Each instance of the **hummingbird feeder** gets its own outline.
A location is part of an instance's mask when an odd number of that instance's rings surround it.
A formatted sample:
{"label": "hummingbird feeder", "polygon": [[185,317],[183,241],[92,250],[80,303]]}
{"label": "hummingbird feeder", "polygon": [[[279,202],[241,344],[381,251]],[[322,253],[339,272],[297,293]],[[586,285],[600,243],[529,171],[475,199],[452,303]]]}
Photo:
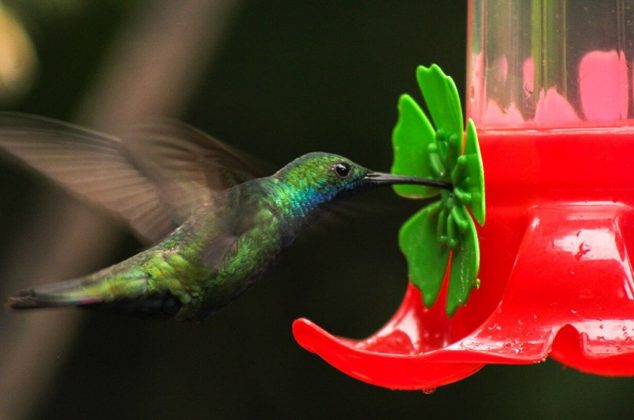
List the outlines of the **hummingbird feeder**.
{"label": "hummingbird feeder", "polygon": [[[634,376],[634,278],[629,255],[634,248],[634,88],[634,0],[601,3],[591,0],[469,0],[467,95],[467,115],[475,124],[468,123],[465,136],[447,141],[456,130],[444,130],[443,123],[456,118],[443,116],[443,101],[427,92],[429,85],[445,78],[437,67],[419,69],[418,78],[436,130],[431,134],[437,144],[418,147],[437,163],[404,163],[399,136],[417,131],[403,126],[421,120],[415,102],[409,97],[401,98],[399,123],[394,133],[395,171],[436,171],[436,177],[451,177],[459,161],[477,155],[474,125],[478,131],[486,194],[486,225],[476,229],[472,219],[484,223],[484,195],[478,197],[478,161],[463,166],[463,201],[449,203],[443,195],[432,212],[427,206],[401,228],[401,248],[409,260],[410,282],[400,307],[389,321],[368,339],[357,340],[334,336],[307,319],[297,319],[292,326],[296,342],[350,376],[372,384],[395,389],[430,389],[461,380],[488,364],[532,364],[551,358],[583,372],[608,376]],[[404,232],[417,216],[420,246]],[[450,104],[452,82],[434,89]],[[433,257],[415,254],[429,246],[431,235],[439,248],[429,251]],[[424,196],[427,192],[405,190],[399,194]],[[446,151],[452,140],[463,150]],[[431,144],[428,133],[420,132],[418,138]],[[420,75],[436,72],[431,82]]]}

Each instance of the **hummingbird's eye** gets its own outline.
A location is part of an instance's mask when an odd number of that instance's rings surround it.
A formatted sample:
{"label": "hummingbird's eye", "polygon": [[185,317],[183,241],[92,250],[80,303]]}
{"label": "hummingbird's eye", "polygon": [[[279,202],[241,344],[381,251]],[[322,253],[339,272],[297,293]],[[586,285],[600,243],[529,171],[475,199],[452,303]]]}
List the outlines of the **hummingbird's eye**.
{"label": "hummingbird's eye", "polygon": [[346,163],[341,162],[336,164],[335,164],[333,168],[336,174],[341,178],[346,178],[349,174],[351,169],[350,165]]}

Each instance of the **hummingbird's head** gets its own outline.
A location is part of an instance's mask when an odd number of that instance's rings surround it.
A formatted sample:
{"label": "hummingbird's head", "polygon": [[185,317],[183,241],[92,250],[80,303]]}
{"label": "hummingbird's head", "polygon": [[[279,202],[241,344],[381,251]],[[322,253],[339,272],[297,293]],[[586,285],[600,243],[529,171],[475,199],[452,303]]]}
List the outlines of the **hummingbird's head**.
{"label": "hummingbird's head", "polygon": [[312,208],[349,193],[377,186],[400,184],[412,184],[429,185],[441,188],[451,188],[450,184],[420,178],[394,175],[386,173],[374,172],[340,155],[320,152],[314,152],[302,156],[294,160],[278,171],[274,177],[282,181],[289,191],[302,205]]}
{"label": "hummingbird's head", "polygon": [[278,171],[274,176],[294,191],[298,193],[301,200],[317,205],[330,201],[343,193],[353,191],[363,186],[365,177],[372,171],[357,164],[342,156],[319,152],[314,152],[302,156],[294,160]]}

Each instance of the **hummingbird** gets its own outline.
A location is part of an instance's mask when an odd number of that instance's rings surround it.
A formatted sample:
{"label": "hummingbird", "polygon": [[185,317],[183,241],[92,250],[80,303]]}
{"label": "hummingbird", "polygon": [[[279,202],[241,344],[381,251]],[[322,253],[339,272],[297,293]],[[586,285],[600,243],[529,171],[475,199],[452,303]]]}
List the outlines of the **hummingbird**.
{"label": "hummingbird", "polygon": [[0,116],[0,148],[48,176],[71,192],[109,210],[119,216],[143,239],[151,244],[149,248],[121,262],[80,278],[44,285],[19,292],[9,299],[8,306],[15,310],[72,306],[116,311],[147,318],[170,318],[178,320],[201,320],[238,297],[261,276],[282,250],[290,245],[303,228],[313,223],[325,204],[360,191],[396,184],[418,184],[440,189],[452,189],[451,184],[435,180],[372,171],[342,156],[320,152],[308,153],[292,161],[270,176],[254,177],[251,160],[227,145],[186,124],[164,121],[147,124],[134,131],[126,141],[60,121],[32,115],[3,112]]}

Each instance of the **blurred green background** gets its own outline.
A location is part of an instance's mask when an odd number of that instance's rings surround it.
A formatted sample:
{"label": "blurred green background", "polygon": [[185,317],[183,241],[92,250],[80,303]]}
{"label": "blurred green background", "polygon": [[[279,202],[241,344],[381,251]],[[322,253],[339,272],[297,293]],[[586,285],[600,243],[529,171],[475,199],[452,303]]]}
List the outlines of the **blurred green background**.
{"label": "blurred green background", "polygon": [[[397,308],[406,286],[406,266],[397,246],[396,233],[401,223],[417,209],[417,204],[397,198],[391,191],[376,191],[357,199],[362,211],[303,236],[269,273],[243,297],[201,324],[137,320],[105,314],[69,310],[0,315],[0,418],[199,418],[236,419],[473,417],[478,418],[541,417],[574,418],[623,417],[634,412],[634,380],[587,376],[552,363],[522,367],[489,366],[466,380],[431,393],[390,391],[353,380],[299,347],[292,338],[290,325],[296,317],[306,316],[338,335],[363,338],[381,326]],[[0,50],[0,86],[6,85],[3,108],[77,121],[106,130],[127,105],[116,101],[137,101],[135,112],[156,111],[179,118],[239,148],[280,166],[300,154],[318,150],[340,153],[376,170],[387,170],[391,162],[390,135],[396,119],[396,100],[403,91],[418,94],[414,75],[415,65],[435,62],[456,79],[460,91],[464,92],[466,21],[466,2],[389,1],[130,1],[20,0],[3,2],[32,43],[34,56],[29,58],[28,43],[19,48]],[[50,282],[90,272],[140,251],[141,245],[103,213],[76,201],[63,191],[9,159],[0,159],[0,300],[27,284]],[[24,78],[13,91],[1,67],[11,63],[7,51],[20,53]],[[187,36],[161,56],[160,51],[173,36],[170,28]],[[166,83],[152,84],[152,73],[173,70]],[[0,31],[6,42],[17,32]]]}

